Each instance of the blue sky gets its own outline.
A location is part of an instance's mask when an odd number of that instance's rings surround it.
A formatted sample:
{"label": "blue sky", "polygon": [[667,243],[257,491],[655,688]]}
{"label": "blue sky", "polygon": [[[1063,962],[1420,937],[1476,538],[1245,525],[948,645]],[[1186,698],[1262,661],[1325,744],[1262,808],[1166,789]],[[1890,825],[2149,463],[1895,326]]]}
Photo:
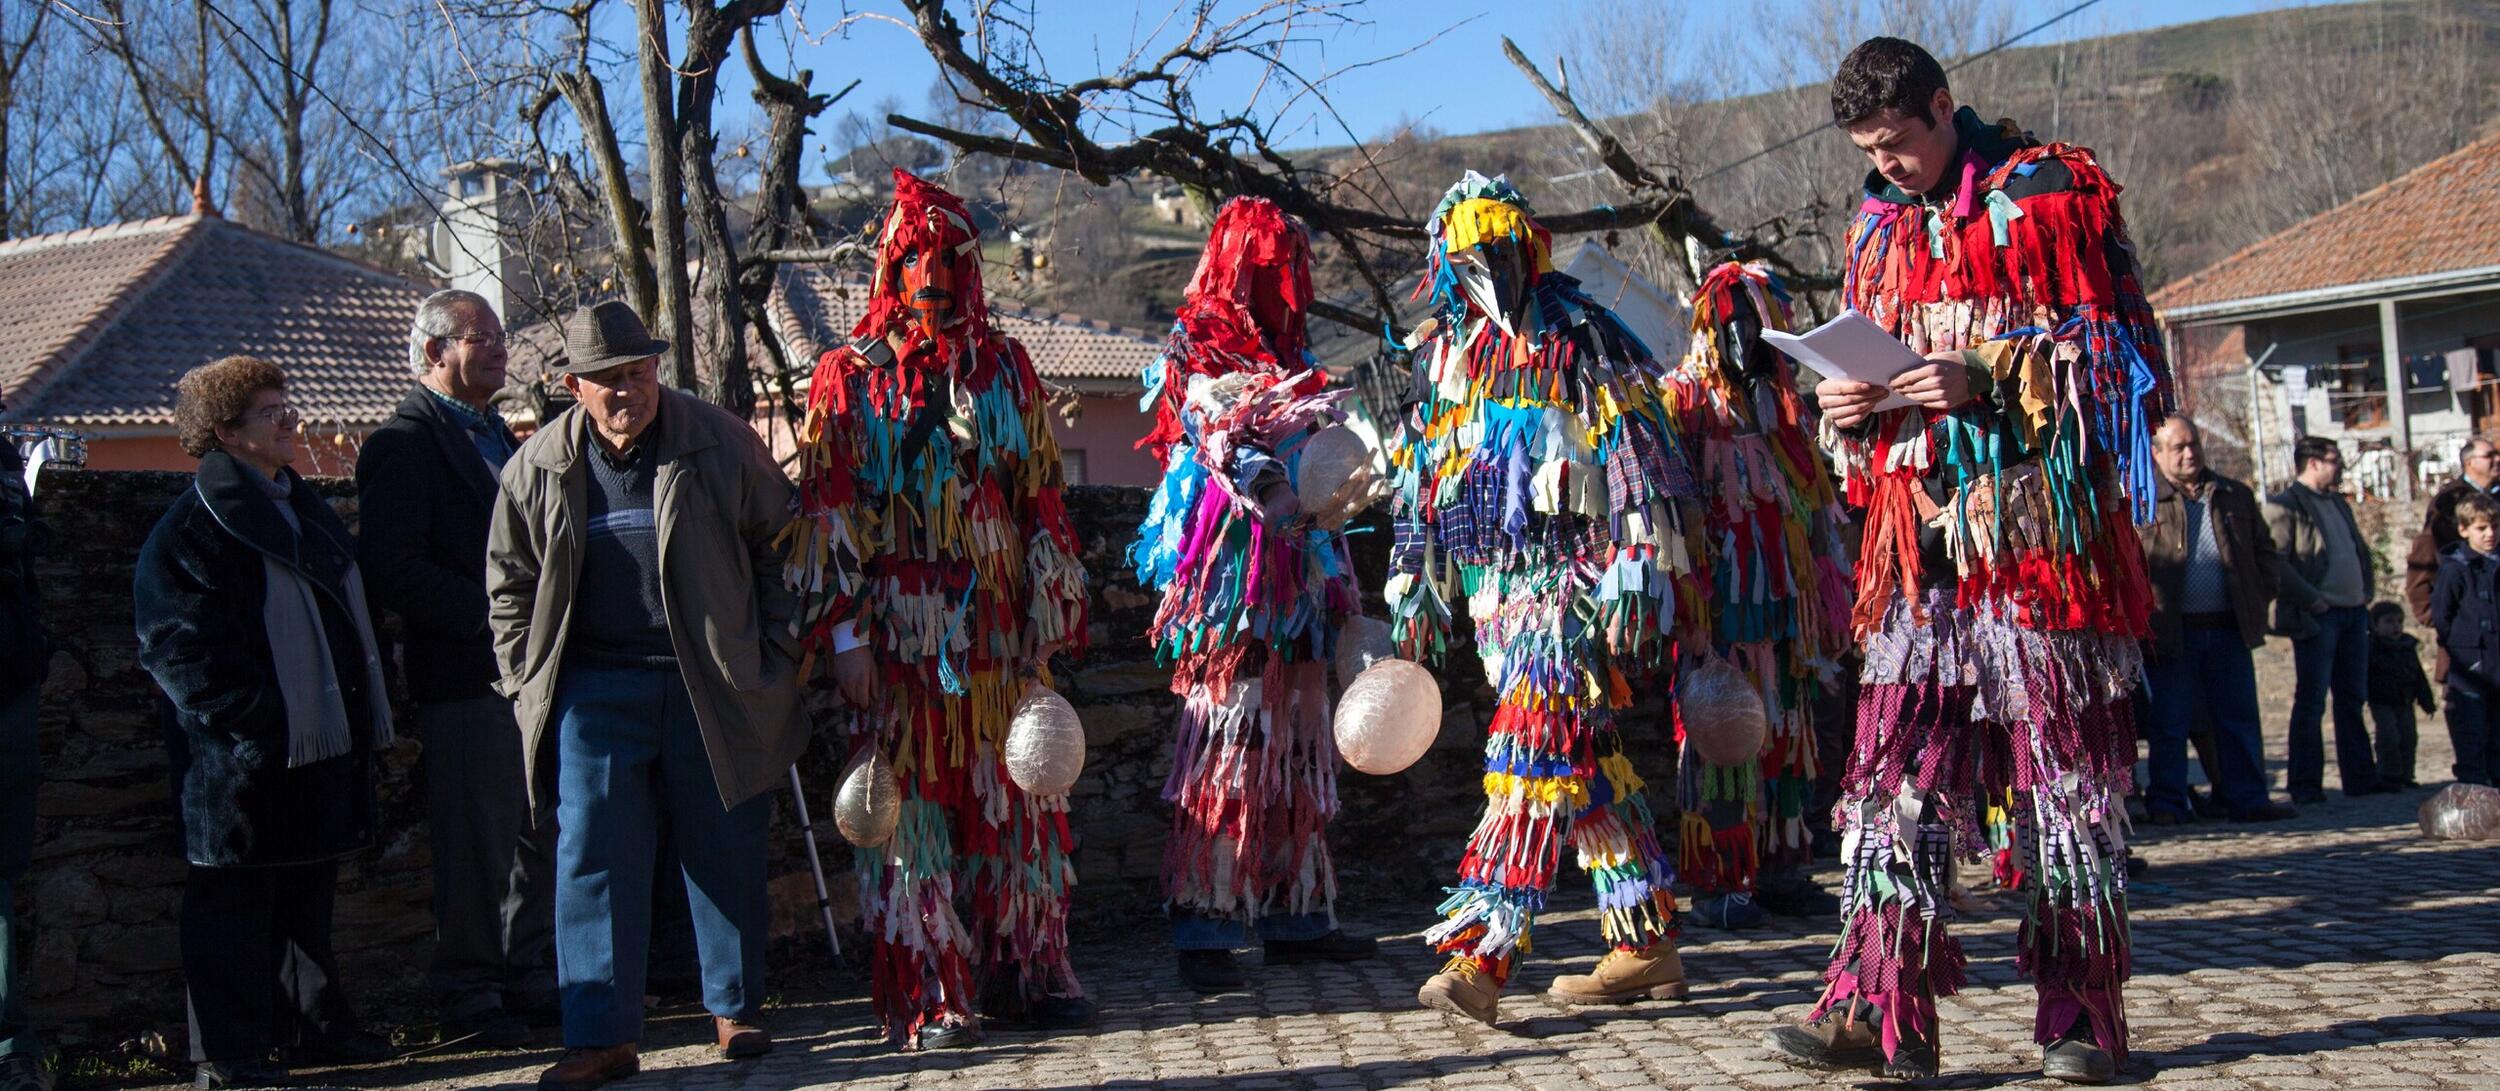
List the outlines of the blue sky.
{"label": "blue sky", "polygon": [[[1328,97],[1344,124],[1326,116],[1306,97],[1278,119],[1285,147],[1343,143],[1347,129],[1366,140],[1389,132],[1402,118],[1418,117],[1444,133],[1466,133],[1551,121],[1542,99],[1499,53],[1499,37],[1508,35],[1541,64],[1553,57],[1565,39],[1559,20],[1580,7],[1578,0],[1493,4],[1478,0],[1371,0],[1355,12],[1369,25],[1315,31],[1295,45],[1286,59],[1307,77],[1367,60],[1380,62],[1330,79]],[[830,119],[848,111],[871,113],[878,100],[892,95],[906,114],[924,117],[937,66],[906,28],[872,18],[858,21],[840,34],[824,33],[842,6],[818,0],[803,7],[821,41],[795,41],[764,51],[776,65],[789,58],[815,71],[817,90],[834,90],[856,77],[863,82],[818,128],[820,139],[830,135]],[[1177,28],[1158,28],[1176,0],[1124,4],[1099,0],[1031,0],[1043,55],[1053,78],[1064,82],[1110,71],[1139,43],[1162,47],[1178,37]],[[2262,0],[2104,0],[2091,9],[2027,42],[2161,26],[2289,6]],[[1241,63],[1206,75],[1197,85],[1201,107],[1231,107],[1257,90],[1260,116],[1276,119],[1290,89],[1281,78],[1258,87],[1259,65]],[[743,66],[732,66],[722,102],[725,122],[747,101]],[[2071,0],[2020,0],[2020,27],[2070,7]],[[901,9],[889,0],[850,0],[854,11],[892,15]],[[1253,6],[1246,0],[1219,8],[1219,14],[1237,14]],[[1802,0],[1764,0],[1772,8],[1797,4]]]}

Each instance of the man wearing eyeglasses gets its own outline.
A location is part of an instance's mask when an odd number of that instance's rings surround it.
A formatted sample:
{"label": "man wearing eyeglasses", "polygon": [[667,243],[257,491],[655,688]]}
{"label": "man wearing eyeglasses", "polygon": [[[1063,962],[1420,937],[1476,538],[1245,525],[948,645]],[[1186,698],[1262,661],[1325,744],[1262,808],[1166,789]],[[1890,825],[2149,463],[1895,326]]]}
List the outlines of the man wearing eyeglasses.
{"label": "man wearing eyeglasses", "polygon": [[[2460,476],[2444,484],[2432,497],[2423,525],[2408,551],[2405,594],[2410,611],[2418,623],[2430,625],[2430,602],[2441,553],[2459,540],[2454,511],[2460,498],[2477,491],[2500,497],[2500,446],[2478,435],[2465,441],[2459,453]],[[2445,677],[2445,651],[2440,652],[2435,679]]]}
{"label": "man wearing eyeglasses", "polygon": [[527,1019],[551,1023],[555,1017],[551,826],[528,822],[520,738],[511,702],[492,690],[498,674],[488,630],[484,561],[499,472],[520,445],[492,406],[506,373],[505,331],[487,300],[470,291],[438,291],[420,304],[409,337],[409,363],[417,382],[388,422],[367,440],[356,464],[361,500],[360,562],[371,600],[400,618],[401,659],[426,762],[438,942],[428,979],[446,1035],[497,1049],[528,1044]]}
{"label": "man wearing eyeglasses", "polygon": [[2295,803],[2324,803],[2322,721],[2331,693],[2338,770],[2345,795],[2358,797],[2382,791],[2371,740],[2365,720],[2369,647],[2368,607],[2374,588],[2372,557],[2340,488],[2346,463],[2335,440],[2306,435],[2294,445],[2295,481],[2266,500],[2268,530],[2281,549],[2280,580],[2272,628],[2293,639],[2296,680],[2290,719],[2288,788]]}

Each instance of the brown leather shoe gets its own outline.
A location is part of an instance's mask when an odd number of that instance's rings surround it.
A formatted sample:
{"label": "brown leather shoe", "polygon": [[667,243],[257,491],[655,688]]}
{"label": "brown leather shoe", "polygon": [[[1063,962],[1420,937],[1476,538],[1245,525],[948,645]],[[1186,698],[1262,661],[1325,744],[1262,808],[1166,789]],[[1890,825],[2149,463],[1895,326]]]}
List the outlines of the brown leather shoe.
{"label": "brown leather shoe", "polygon": [[717,1049],[728,1059],[745,1059],[763,1055],[771,1051],[774,1043],[768,1033],[755,1025],[724,1017],[713,1016]]}
{"label": "brown leather shoe", "polygon": [[541,1073],[538,1083],[539,1091],[593,1091],[614,1080],[629,1077],[639,1072],[638,1046],[632,1042],[610,1047],[578,1047],[568,1049],[563,1059]]}

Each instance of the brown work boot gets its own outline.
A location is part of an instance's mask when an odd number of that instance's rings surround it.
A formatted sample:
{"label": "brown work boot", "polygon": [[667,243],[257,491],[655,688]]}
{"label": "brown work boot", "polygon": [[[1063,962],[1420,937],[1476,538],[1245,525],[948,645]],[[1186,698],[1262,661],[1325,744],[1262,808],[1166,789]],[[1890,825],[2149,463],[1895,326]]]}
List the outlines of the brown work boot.
{"label": "brown work boot", "polygon": [[1885,1061],[1877,1026],[1870,1013],[1857,1011],[1856,1004],[1847,1004],[1806,1022],[1781,1024],[1765,1034],[1762,1043],[1780,1059],[1794,1064],[1821,1069],[1870,1069]]}
{"label": "brown work boot", "polygon": [[608,1047],[578,1047],[568,1049],[563,1059],[541,1073],[538,1083],[539,1091],[594,1091],[612,1081],[634,1075],[639,1072],[638,1047],[634,1042]]}
{"label": "brown work boot", "polygon": [[1549,998],[1571,1004],[1621,1004],[1643,998],[1669,1000],[1685,998],[1687,991],[1679,952],[1671,942],[1662,940],[1643,950],[1611,949],[1590,974],[1557,976],[1549,988]]}
{"label": "brown work boot", "polygon": [[773,1041],[767,1032],[752,1024],[730,1018],[713,1016],[717,1047],[723,1056],[730,1059],[745,1059],[763,1055],[773,1048]]}
{"label": "brown work boot", "polygon": [[1429,978],[1419,990],[1418,999],[1425,1006],[1472,1018],[1491,1026],[1496,1022],[1498,999],[1502,986],[1479,960],[1471,956],[1459,955],[1451,958],[1441,971]]}

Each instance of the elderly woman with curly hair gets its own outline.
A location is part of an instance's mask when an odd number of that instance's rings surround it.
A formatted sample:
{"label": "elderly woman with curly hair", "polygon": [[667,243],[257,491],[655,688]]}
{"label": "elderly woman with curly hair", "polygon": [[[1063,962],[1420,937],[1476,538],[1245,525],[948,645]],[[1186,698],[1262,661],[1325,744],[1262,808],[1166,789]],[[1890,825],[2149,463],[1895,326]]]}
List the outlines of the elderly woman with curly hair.
{"label": "elderly woman with curly hair", "polygon": [[134,594],[141,661],[170,701],[175,726],[170,736],[188,868],[181,927],[198,1088],[255,1087],[284,1083],[287,1060],[327,1063],[381,1059],[389,1044],[360,1029],[338,983],[330,936],[339,860],[371,845],[375,829],[374,754],[393,740],[387,697],[349,531],[289,465],[300,452],[283,372],[268,362],[237,355],[192,369],[177,384],[176,417],[181,444],[200,461],[196,477],[153,528],[138,559]]}

